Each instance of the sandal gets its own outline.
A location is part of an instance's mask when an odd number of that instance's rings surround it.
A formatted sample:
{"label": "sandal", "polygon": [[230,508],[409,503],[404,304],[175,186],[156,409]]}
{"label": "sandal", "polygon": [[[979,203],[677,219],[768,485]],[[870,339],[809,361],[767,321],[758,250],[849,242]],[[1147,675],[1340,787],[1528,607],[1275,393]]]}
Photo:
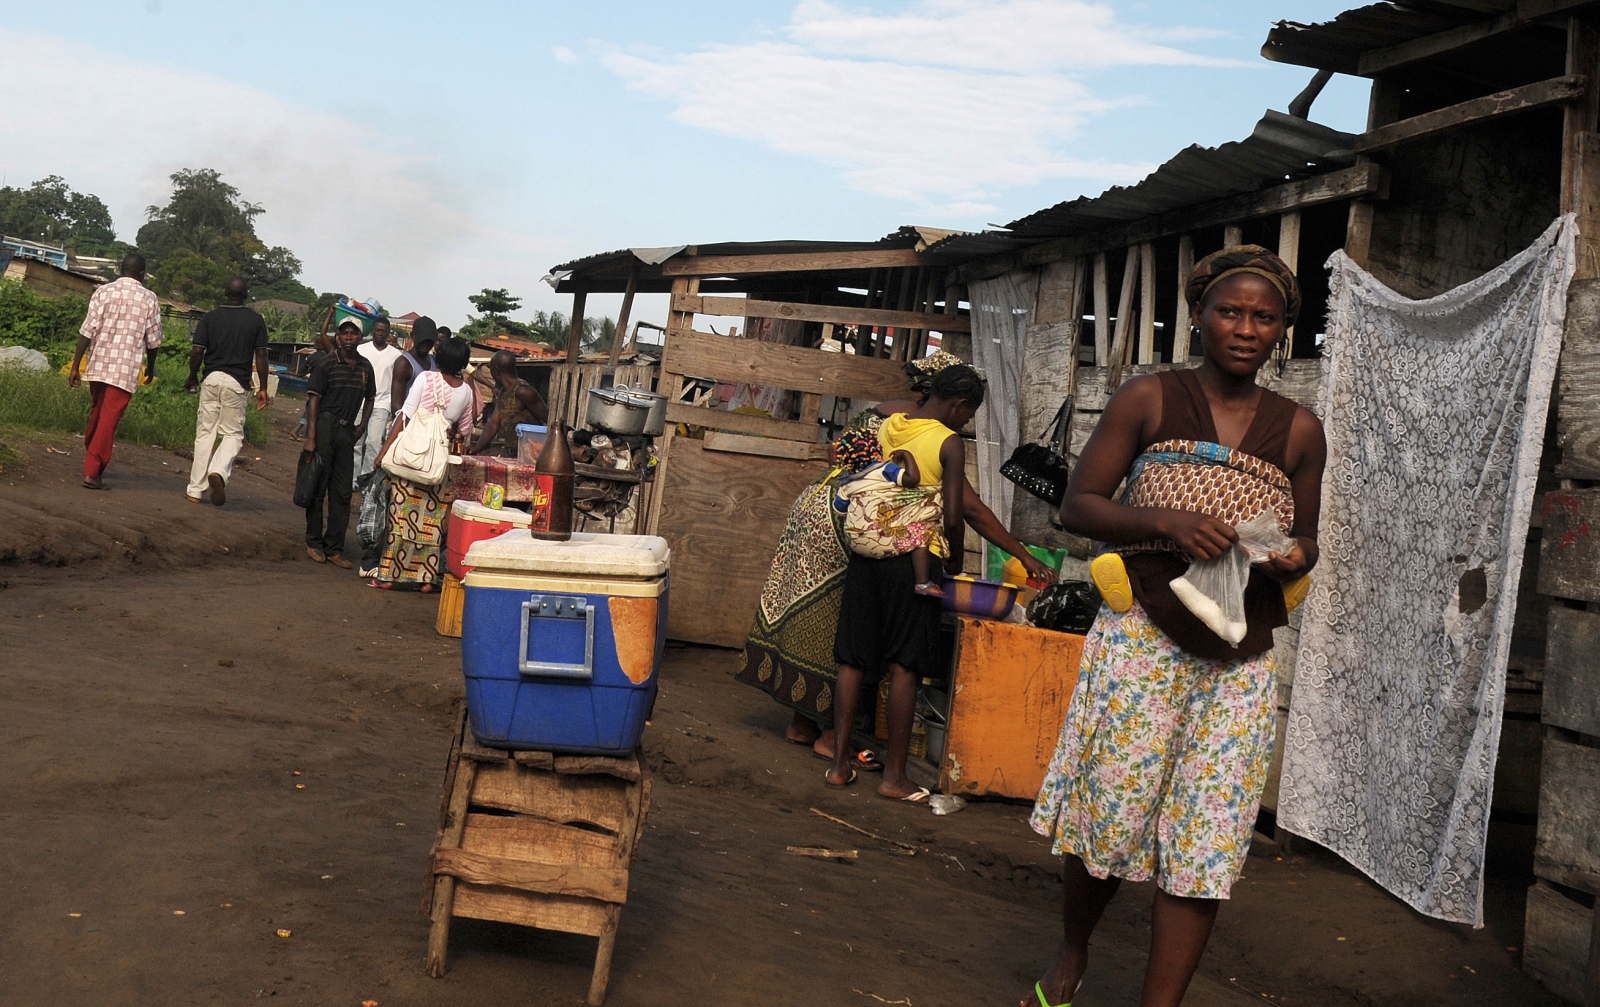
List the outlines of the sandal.
{"label": "sandal", "polygon": [[852,760],[854,766],[868,772],[882,772],[884,767],[883,763],[871,749],[861,749]]}
{"label": "sandal", "polygon": [[843,783],[834,783],[828,779],[828,771],[824,775],[824,782],[827,787],[840,788],[848,787],[856,781],[857,777],[856,771],[852,767],[848,779]]}
{"label": "sandal", "polygon": [[916,791],[908,795],[897,799],[902,802],[917,804],[925,804],[931,796],[931,792],[927,788],[919,787]]}
{"label": "sandal", "polygon": [[1134,601],[1131,585],[1122,557],[1116,553],[1104,553],[1093,560],[1090,565],[1091,578],[1106,604],[1114,612],[1119,614],[1130,610]]}
{"label": "sandal", "polygon": [[1070,1000],[1060,1005],[1051,1005],[1042,992],[1042,982],[1036,982],[1035,989],[1036,996],[1041,1007],[1073,1007]]}

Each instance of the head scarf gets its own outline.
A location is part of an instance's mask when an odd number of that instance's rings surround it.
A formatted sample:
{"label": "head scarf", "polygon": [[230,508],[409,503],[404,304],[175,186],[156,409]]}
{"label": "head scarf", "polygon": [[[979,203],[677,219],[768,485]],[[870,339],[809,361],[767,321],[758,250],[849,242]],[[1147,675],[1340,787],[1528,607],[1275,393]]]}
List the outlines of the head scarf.
{"label": "head scarf", "polygon": [[1201,304],[1205,296],[1216,284],[1229,277],[1241,273],[1251,273],[1265,278],[1281,293],[1285,304],[1285,327],[1294,326],[1301,308],[1301,294],[1299,285],[1294,273],[1282,259],[1265,248],[1255,245],[1245,245],[1224,249],[1203,258],[1195,267],[1185,289],[1187,301],[1192,306]]}
{"label": "head scarf", "polygon": [[939,350],[923,358],[905,364],[905,370],[911,381],[911,391],[917,395],[926,395],[930,390],[933,376],[949,367],[967,364],[961,358],[945,350]]}

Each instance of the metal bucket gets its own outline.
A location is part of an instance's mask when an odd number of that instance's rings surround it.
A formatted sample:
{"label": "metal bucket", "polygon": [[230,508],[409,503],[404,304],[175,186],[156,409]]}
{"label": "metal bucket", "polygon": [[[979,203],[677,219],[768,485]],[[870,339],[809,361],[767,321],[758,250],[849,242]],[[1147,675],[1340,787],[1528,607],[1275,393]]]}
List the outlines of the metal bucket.
{"label": "metal bucket", "polygon": [[588,389],[585,419],[587,426],[623,436],[639,435],[643,432],[650,415],[651,402],[626,389],[592,388]]}

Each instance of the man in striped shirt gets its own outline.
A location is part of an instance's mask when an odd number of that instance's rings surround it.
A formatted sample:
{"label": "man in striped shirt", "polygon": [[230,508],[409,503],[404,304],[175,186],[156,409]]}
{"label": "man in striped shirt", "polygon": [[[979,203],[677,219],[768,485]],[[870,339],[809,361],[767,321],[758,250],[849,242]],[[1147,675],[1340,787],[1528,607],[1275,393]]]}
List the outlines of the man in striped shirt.
{"label": "man in striped shirt", "polygon": [[[84,436],[86,452],[83,485],[92,490],[106,489],[101,477],[110,461],[115,431],[140,381],[141,362],[145,370],[144,383],[155,380],[157,350],[163,338],[158,298],[143,283],[146,261],[138,252],[130,252],[122,259],[119,279],[96,289],[91,297],[69,372],[69,384],[76,389],[86,379],[91,389],[91,410]],[[90,355],[86,368],[83,363],[86,352]]]}

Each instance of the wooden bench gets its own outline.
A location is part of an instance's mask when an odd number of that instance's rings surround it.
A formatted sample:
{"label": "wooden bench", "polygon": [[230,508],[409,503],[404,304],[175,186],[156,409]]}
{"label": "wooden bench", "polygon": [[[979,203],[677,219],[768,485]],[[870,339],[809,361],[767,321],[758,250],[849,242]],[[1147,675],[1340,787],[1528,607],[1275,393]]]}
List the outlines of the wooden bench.
{"label": "wooden bench", "polygon": [[598,1007],[604,1000],[619,919],[650,800],[651,780],[641,752],[618,758],[490,749],[473,738],[463,708],[447,764],[438,834],[431,854],[421,910],[432,919],[427,962],[430,975],[444,976],[451,917],[467,917],[595,936],[599,940],[588,1003]]}

